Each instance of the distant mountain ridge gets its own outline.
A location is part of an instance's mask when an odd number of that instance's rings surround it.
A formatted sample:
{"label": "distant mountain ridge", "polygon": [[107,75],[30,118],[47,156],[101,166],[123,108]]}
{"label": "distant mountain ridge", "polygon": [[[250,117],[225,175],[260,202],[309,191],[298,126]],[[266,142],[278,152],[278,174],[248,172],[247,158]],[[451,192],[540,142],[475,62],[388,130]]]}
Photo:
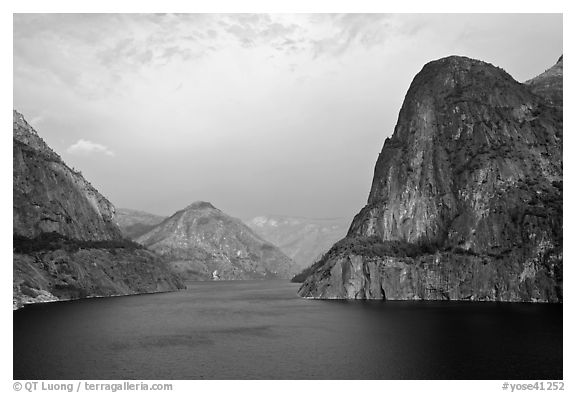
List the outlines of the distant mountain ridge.
{"label": "distant mountain ridge", "polygon": [[138,210],[123,208],[118,208],[114,219],[125,237],[132,239],[135,239],[149,231],[155,226],[162,222],[166,217],[153,214]]}
{"label": "distant mountain ridge", "polygon": [[198,201],[177,212],[140,237],[136,241],[162,255],[170,264],[174,270],[189,280],[208,280],[214,277],[227,280],[291,278],[297,269],[293,262],[275,246],[261,238],[241,221],[226,214],[208,202]]}
{"label": "distant mountain ridge", "polygon": [[302,269],[312,264],[338,240],[344,236],[351,220],[344,218],[327,218],[323,219],[300,217],[293,217],[278,215],[268,215],[255,217],[245,221],[250,228],[264,239],[279,247],[286,255],[293,259],[297,266]]}
{"label": "distant mountain ridge", "polygon": [[29,303],[99,296],[106,296],[176,290],[183,287],[182,283],[155,254],[124,238],[114,220],[115,207],[77,172],[66,165],[63,161],[42,139],[21,114],[13,110],[13,301],[15,309]]}

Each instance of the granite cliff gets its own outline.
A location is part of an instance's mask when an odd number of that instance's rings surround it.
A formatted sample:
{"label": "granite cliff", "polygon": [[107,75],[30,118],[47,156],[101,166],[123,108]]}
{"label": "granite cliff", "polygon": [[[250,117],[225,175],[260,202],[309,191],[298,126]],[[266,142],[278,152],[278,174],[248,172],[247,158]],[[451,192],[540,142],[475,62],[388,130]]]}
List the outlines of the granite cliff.
{"label": "granite cliff", "polygon": [[264,239],[275,245],[284,253],[293,260],[300,269],[307,267],[329,250],[332,245],[346,234],[350,220],[342,218],[335,218],[319,219],[299,217],[291,217],[275,215],[271,216],[258,216],[246,221],[247,225],[256,233]]}
{"label": "granite cliff", "polygon": [[563,109],[563,55],[558,60],[555,65],[541,74],[525,82],[532,92],[545,98],[548,103],[560,109]]}
{"label": "granite cliff", "polygon": [[13,302],[15,309],[27,303],[72,299],[84,297],[120,295],[175,290],[183,287],[181,280],[173,274],[157,255],[130,241],[123,238],[118,227],[114,222],[114,206],[76,171],[67,166],[18,112],[13,111]]}
{"label": "granite cliff", "polygon": [[215,271],[214,278],[229,280],[250,279],[276,279],[289,278],[297,271],[294,263],[276,247],[258,236],[240,220],[229,216],[207,202],[196,202],[177,212],[145,234],[136,239],[137,242],[164,256],[174,270],[188,280],[211,280]]}
{"label": "granite cliff", "polygon": [[13,256],[14,272],[14,309],[28,303],[84,298],[113,296],[172,291],[184,288],[184,284],[179,277],[171,272],[160,258],[149,250],[120,243],[114,244],[108,243],[101,246],[89,242],[76,244],[67,240],[52,249],[43,249],[31,252],[15,252]]}
{"label": "granite cliff", "polygon": [[57,232],[67,237],[84,240],[109,240],[122,238],[120,231],[113,221],[114,211],[113,205],[76,171],[67,166],[62,160],[42,139],[18,111],[13,111],[13,233],[32,238],[46,232]]}
{"label": "granite cliff", "polygon": [[503,70],[485,62],[462,57],[453,56],[428,63],[415,77],[407,93],[392,137],[386,140],[377,161],[367,205],[356,215],[345,238],[338,242],[316,263],[299,291],[300,296],[316,298],[391,299],[429,299],[562,302],[562,100],[562,57],[556,66],[526,84],[519,83]]}

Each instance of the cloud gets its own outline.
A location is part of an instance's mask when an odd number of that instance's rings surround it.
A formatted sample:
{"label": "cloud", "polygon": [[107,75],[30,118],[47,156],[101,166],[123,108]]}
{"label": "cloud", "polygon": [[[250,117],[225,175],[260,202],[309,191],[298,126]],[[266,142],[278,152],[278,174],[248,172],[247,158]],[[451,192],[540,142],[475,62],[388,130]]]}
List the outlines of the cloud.
{"label": "cloud", "polygon": [[85,99],[96,100],[105,99],[114,94],[123,94],[133,78],[138,78],[153,67],[161,67],[171,62],[196,60],[212,52],[212,46],[218,33],[212,29],[215,17],[208,15],[95,14],[14,14],[14,76],[16,80],[36,82],[43,84],[59,84],[62,91],[68,91]]}
{"label": "cloud", "polygon": [[14,14],[14,75],[16,80],[40,84],[58,84],[59,88],[83,99],[96,100],[106,99],[112,95],[122,95],[129,89],[133,82],[166,66],[185,62],[192,63],[239,47],[243,49],[273,49],[276,53],[288,56],[340,56],[353,46],[371,47],[382,43],[390,16],[380,14],[118,14]]}
{"label": "cloud", "polygon": [[45,117],[42,115],[32,117],[29,121],[28,119],[28,123],[32,125],[33,127],[38,128],[42,122],[43,123],[45,121]]}
{"label": "cloud", "polygon": [[[297,35],[301,32],[297,24],[288,22],[285,15],[251,14],[230,14],[224,15],[219,23],[229,35],[233,37],[242,47],[247,48],[258,46],[268,46],[280,50],[284,50],[287,41],[293,46],[296,42]],[[305,19],[300,16],[301,22]]]}
{"label": "cloud", "polygon": [[80,155],[103,154],[109,156],[115,156],[114,152],[104,145],[87,140],[83,139],[79,139],[76,143],[72,145],[67,148],[67,152],[71,154]]}
{"label": "cloud", "polygon": [[311,41],[315,58],[322,55],[329,55],[338,56],[344,53],[352,44],[359,44],[366,48],[381,44],[384,40],[386,35],[386,31],[390,30],[388,23],[390,16],[386,14],[322,14],[312,16],[318,22],[331,26],[330,33],[326,36],[319,39],[312,39]]}

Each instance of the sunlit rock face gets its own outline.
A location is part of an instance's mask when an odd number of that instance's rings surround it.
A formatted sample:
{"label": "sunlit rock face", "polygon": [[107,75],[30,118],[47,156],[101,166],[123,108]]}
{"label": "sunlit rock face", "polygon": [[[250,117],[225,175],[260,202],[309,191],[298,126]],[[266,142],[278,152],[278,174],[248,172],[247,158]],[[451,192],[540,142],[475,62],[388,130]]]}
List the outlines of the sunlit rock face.
{"label": "sunlit rock face", "polygon": [[123,239],[120,230],[114,222],[114,206],[89,183],[79,172],[72,169],[46,144],[20,113],[13,111],[13,302],[15,309],[29,303],[99,296],[109,296],[175,290],[183,287],[182,282],[157,255]]}
{"label": "sunlit rock face", "polygon": [[213,278],[215,270],[217,278],[225,280],[258,279],[286,279],[295,274],[297,269],[294,263],[275,246],[259,237],[240,220],[229,216],[208,202],[196,202],[177,212],[145,234],[136,239],[137,242],[163,255],[175,271],[188,280],[208,280]]}
{"label": "sunlit rock face", "polygon": [[561,56],[555,65],[536,77],[525,82],[534,93],[543,97],[551,104],[561,109],[563,106],[563,56]]}
{"label": "sunlit rock face", "polygon": [[47,232],[57,232],[69,238],[84,240],[100,240],[121,239],[121,232],[113,221],[115,207],[91,185],[79,172],[72,169],[63,162],[59,155],[55,153],[17,111],[13,111],[13,233],[32,238]]}
{"label": "sunlit rock face", "polygon": [[561,301],[562,295],[562,111],[550,90],[561,91],[561,63],[553,73],[554,83],[521,84],[501,69],[485,62],[453,56],[428,63],[414,79],[406,96],[392,137],[387,139],[377,161],[368,203],[354,219],[345,239],[337,243],[317,265],[300,290],[302,296],[324,298],[452,299],[527,301]]}

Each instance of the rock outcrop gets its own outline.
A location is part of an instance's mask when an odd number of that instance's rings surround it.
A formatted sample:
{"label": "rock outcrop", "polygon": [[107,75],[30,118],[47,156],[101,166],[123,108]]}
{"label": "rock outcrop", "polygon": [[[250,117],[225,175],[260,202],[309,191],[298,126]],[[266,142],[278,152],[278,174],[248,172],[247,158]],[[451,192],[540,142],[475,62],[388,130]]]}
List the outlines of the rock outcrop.
{"label": "rock outcrop", "polygon": [[123,208],[118,208],[114,218],[124,236],[130,239],[135,239],[149,231],[165,219],[167,217],[164,217],[141,211]]}
{"label": "rock outcrop", "polygon": [[84,297],[120,295],[175,290],[183,287],[181,280],[153,253],[123,238],[118,227],[114,222],[114,206],[76,171],[67,166],[63,161],[40,137],[18,112],[13,111],[13,301],[15,309],[27,303],[72,299]]}
{"label": "rock outcrop", "polygon": [[555,65],[536,77],[525,82],[531,90],[532,92],[545,98],[549,104],[553,105],[561,109],[563,108],[563,56],[561,56]]}
{"label": "rock outcrop", "polygon": [[302,269],[310,265],[330,249],[332,245],[346,234],[350,220],[342,218],[317,219],[300,217],[275,216],[258,216],[246,221],[247,225],[255,232],[264,239],[275,245],[284,253],[293,260],[298,267]]}
{"label": "rock outcrop", "polygon": [[179,277],[171,272],[159,257],[149,250],[118,247],[94,248],[86,248],[46,250],[30,253],[14,253],[14,309],[28,303],[75,299],[173,291],[185,287]]}
{"label": "rock outcrop", "polygon": [[[406,96],[392,137],[386,140],[375,167],[373,182],[367,204],[354,219],[345,239],[337,243],[315,265],[299,292],[301,296],[317,298],[418,299],[450,299],[557,302],[562,300],[562,111],[556,93],[561,87],[562,64],[528,84],[520,84],[503,70],[490,64],[467,58],[453,56],[428,63],[414,79]],[[550,77],[555,83],[543,82]]]}
{"label": "rock outcrop", "polygon": [[85,240],[105,240],[118,239],[122,237],[119,229],[113,221],[114,211],[113,205],[76,171],[67,166],[62,160],[39,136],[36,132],[17,111],[13,111],[13,233],[31,238],[47,232],[56,232],[70,238]]}
{"label": "rock outcrop", "polygon": [[190,280],[210,280],[215,270],[220,279],[227,280],[252,279],[281,279],[290,278],[297,270],[293,262],[276,247],[258,236],[240,220],[227,215],[207,202],[196,202],[177,212],[155,227],[149,232],[136,239],[137,242],[162,255],[167,259],[174,270]]}

